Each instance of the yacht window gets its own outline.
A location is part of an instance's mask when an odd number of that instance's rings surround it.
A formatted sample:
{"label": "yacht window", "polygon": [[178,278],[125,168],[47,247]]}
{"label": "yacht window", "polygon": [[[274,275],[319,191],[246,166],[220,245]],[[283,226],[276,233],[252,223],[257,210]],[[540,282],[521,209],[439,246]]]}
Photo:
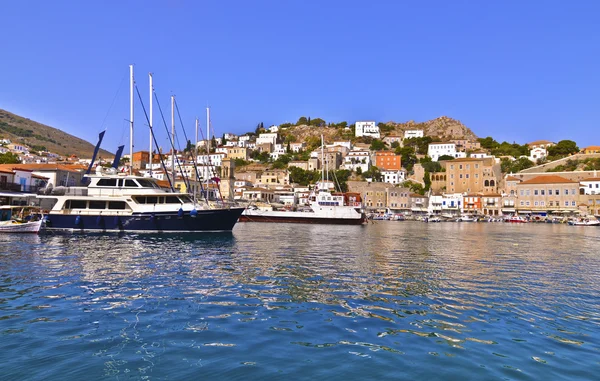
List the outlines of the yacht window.
{"label": "yacht window", "polygon": [[133,198],[134,199],[136,203],[141,204],[147,203],[146,202],[146,197],[142,196],[138,196]]}
{"label": "yacht window", "polygon": [[99,186],[106,186],[115,187],[117,184],[117,179],[107,178],[102,178],[104,179],[100,179],[97,184]]}
{"label": "yacht window", "polygon": [[186,195],[180,195],[179,197],[183,203],[192,203],[192,201],[190,197]]}
{"label": "yacht window", "polygon": [[140,185],[145,188],[158,188],[158,187],[155,182],[152,181],[147,179],[139,179],[137,180]]}
{"label": "yacht window", "polygon": [[126,209],[126,203],[122,201],[109,201],[109,209],[118,210],[122,210]]}
{"label": "yacht window", "polygon": [[158,200],[157,200],[158,198],[154,196],[150,196],[146,197],[146,204],[156,204]]}
{"label": "yacht window", "polygon": [[106,201],[89,201],[89,209],[105,209],[106,207]]}
{"label": "yacht window", "polygon": [[138,186],[134,180],[126,179],[125,182],[125,187],[138,187]]}
{"label": "yacht window", "polygon": [[85,209],[86,207],[86,201],[82,200],[67,200],[65,204],[63,209]]}
{"label": "yacht window", "polygon": [[166,196],[165,199],[166,199],[165,203],[170,204],[177,204],[181,203],[181,202],[177,196]]}

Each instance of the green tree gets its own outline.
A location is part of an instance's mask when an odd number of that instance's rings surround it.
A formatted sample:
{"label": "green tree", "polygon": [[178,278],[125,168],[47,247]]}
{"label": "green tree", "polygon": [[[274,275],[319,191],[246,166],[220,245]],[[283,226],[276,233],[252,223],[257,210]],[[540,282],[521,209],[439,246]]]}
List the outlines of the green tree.
{"label": "green tree", "polygon": [[441,155],[438,159],[438,161],[448,161],[456,159],[453,156],[449,155]]}
{"label": "green tree", "polygon": [[226,136],[225,138],[225,133],[223,133],[222,138],[222,144],[225,145],[226,145],[227,141]]}
{"label": "green tree", "polygon": [[378,167],[374,166],[373,166],[367,171],[362,173],[361,175],[364,179],[371,178],[376,182],[380,182],[382,178],[382,176],[381,172]]}
{"label": "green tree", "polygon": [[373,139],[370,146],[370,150],[376,151],[380,151],[385,149],[386,147],[385,142],[382,141],[377,139]]}
{"label": "green tree", "polygon": [[415,154],[414,155],[414,150],[410,147],[405,146],[396,148],[395,152],[397,155],[401,155],[401,161],[402,165],[407,171],[411,172],[414,166],[417,162],[417,158]]}
{"label": "green tree", "polygon": [[21,161],[17,155],[11,152],[8,152],[0,154],[0,164],[16,164],[21,163]]}
{"label": "green tree", "polygon": [[296,123],[296,125],[307,125],[308,123],[308,119],[306,117],[302,116],[301,116]]}
{"label": "green tree", "polygon": [[309,119],[308,123],[313,126],[322,127],[326,126],[326,121],[320,118],[316,118],[312,120]]}
{"label": "green tree", "polygon": [[482,148],[486,149],[491,150],[498,147],[499,145],[500,144],[491,137],[489,136],[485,138],[481,138],[477,139],[480,144]]}
{"label": "green tree", "polygon": [[532,161],[525,157],[521,157],[515,160],[511,160],[507,158],[503,158],[501,161],[501,169],[503,173],[516,173],[523,170],[534,166],[535,165]]}
{"label": "green tree", "polygon": [[421,158],[420,163],[423,167],[425,171],[427,171],[431,173],[436,172],[440,172],[442,171],[442,167],[440,163],[436,161],[432,161],[431,157],[426,157],[422,159]]}
{"label": "green tree", "polygon": [[568,156],[579,152],[579,149],[574,141],[570,140],[561,140],[555,145],[551,146],[547,148],[548,154],[550,160],[554,160]]}
{"label": "green tree", "polygon": [[430,172],[426,170],[424,173],[424,179],[423,177],[424,184],[424,188],[423,188],[425,192],[429,191],[431,187],[431,179]]}

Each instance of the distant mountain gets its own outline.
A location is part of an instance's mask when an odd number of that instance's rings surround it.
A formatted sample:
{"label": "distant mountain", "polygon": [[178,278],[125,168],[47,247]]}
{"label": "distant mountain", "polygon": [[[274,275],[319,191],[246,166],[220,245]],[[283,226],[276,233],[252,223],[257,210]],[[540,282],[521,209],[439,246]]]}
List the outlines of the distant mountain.
{"label": "distant mountain", "polygon": [[444,116],[442,116],[435,119],[424,122],[417,123],[412,120],[404,123],[390,122],[384,123],[389,126],[393,126],[395,134],[403,135],[406,130],[423,130],[426,136],[436,137],[443,141],[448,141],[454,139],[459,139],[476,140],[478,137],[467,127],[457,120]]}
{"label": "distant mountain", "polygon": [[[92,156],[96,142],[91,143],[57,129],[14,114],[0,108],[0,138],[6,138],[17,144],[22,144],[30,147],[32,151],[46,150],[67,157],[73,155],[83,158],[89,158]],[[99,155],[105,158],[115,157],[113,153],[101,149]]]}

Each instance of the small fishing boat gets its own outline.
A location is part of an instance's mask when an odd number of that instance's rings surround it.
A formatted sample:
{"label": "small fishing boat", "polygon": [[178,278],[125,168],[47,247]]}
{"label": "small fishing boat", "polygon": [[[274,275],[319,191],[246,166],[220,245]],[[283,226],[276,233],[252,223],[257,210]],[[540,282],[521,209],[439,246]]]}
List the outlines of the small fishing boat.
{"label": "small fishing boat", "polygon": [[43,220],[43,216],[29,210],[29,208],[20,206],[0,206],[0,233],[38,233],[42,226]]}
{"label": "small fishing boat", "polygon": [[594,217],[592,216],[586,216],[588,217],[583,217],[572,220],[571,219],[568,223],[569,225],[578,226],[600,226],[600,221]]}
{"label": "small fishing boat", "polygon": [[518,215],[514,215],[507,218],[505,220],[506,222],[515,223],[526,223],[530,222],[524,217]]}

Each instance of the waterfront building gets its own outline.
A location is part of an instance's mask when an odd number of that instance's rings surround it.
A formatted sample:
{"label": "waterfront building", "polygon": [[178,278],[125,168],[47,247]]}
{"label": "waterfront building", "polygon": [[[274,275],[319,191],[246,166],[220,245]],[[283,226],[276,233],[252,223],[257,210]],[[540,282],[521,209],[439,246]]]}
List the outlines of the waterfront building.
{"label": "waterfront building", "polygon": [[379,139],[380,137],[380,132],[379,128],[374,121],[357,121],[355,124],[355,136],[358,137],[363,136],[367,136]]}
{"label": "waterfront building", "polygon": [[446,191],[450,193],[498,193],[498,183],[501,178],[501,166],[496,162],[494,158],[485,158],[481,159],[475,158],[462,158],[449,161],[444,161],[443,164],[446,169]]}
{"label": "waterfront building", "polygon": [[428,212],[428,206],[429,204],[427,196],[422,195],[414,193],[409,193],[410,205],[410,210],[413,215],[426,215]]}
{"label": "waterfront building", "polygon": [[289,172],[284,169],[270,169],[262,172],[257,179],[257,184],[265,186],[280,184],[286,185],[289,184]]}
{"label": "waterfront building", "polygon": [[390,212],[398,214],[406,214],[410,212],[411,206],[410,189],[405,187],[386,187],[386,205]]}
{"label": "waterfront building", "polygon": [[463,193],[443,193],[442,196],[442,204],[441,209],[443,214],[447,216],[457,216],[461,214],[463,210]]}
{"label": "waterfront building", "polygon": [[429,195],[428,206],[428,214],[431,215],[440,215],[442,212],[443,194],[438,194],[432,193]]}
{"label": "waterfront building", "polygon": [[482,195],[481,199],[481,203],[482,213],[485,215],[497,216],[502,215],[502,195],[499,193],[491,193]]}
{"label": "waterfront building", "polygon": [[587,178],[580,181],[580,194],[583,195],[591,195],[600,194],[600,177],[590,177],[592,178]]}
{"label": "waterfront building", "polygon": [[555,175],[542,175],[516,184],[516,198],[515,207],[518,213],[527,214],[566,213],[573,213],[578,210],[579,192],[579,182],[567,179],[563,177]]}
{"label": "waterfront building", "polygon": [[263,188],[254,188],[250,189],[242,190],[242,199],[257,202],[262,202],[269,203],[273,202],[274,198],[274,191],[269,189]]}

